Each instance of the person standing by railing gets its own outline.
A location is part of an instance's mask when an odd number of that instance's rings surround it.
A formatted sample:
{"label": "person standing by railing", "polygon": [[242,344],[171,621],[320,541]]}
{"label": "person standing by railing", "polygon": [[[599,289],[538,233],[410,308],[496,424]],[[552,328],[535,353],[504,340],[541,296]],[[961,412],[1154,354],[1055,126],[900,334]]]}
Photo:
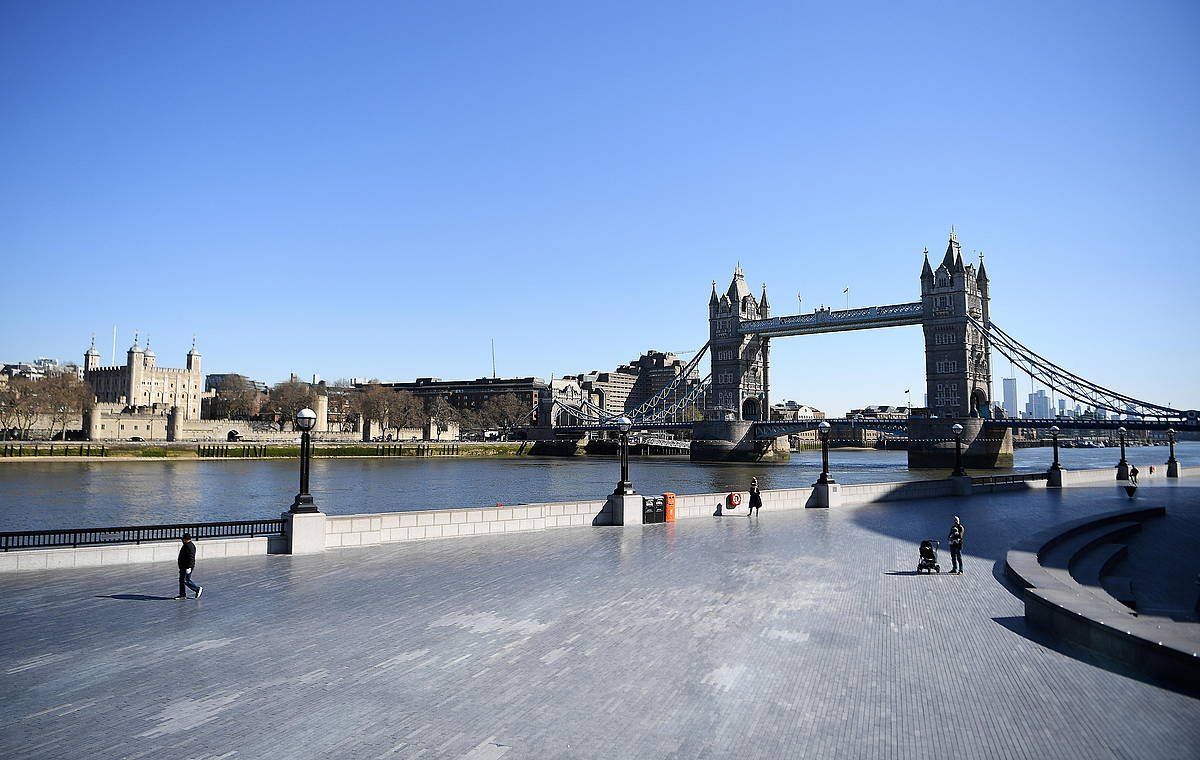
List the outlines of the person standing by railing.
{"label": "person standing by railing", "polygon": [[203,592],[203,587],[196,584],[191,576],[195,566],[196,546],[192,541],[190,534],[185,532],[182,537],[182,545],[178,556],[179,582],[179,592],[176,599],[187,599],[185,588],[191,588],[195,593],[195,598],[200,598]]}
{"label": "person standing by railing", "polygon": [[761,509],[762,503],[760,489],[758,483],[757,478],[753,476],[749,489],[749,494],[748,517],[755,514]]}

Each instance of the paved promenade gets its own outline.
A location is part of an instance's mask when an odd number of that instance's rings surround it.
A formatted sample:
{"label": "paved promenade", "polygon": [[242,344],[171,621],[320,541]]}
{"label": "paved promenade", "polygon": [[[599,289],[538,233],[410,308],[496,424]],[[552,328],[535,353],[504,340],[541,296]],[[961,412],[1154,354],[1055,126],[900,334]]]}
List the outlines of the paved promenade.
{"label": "paved promenade", "polygon": [[[0,756],[8,758],[558,758],[1056,758],[1196,758],[1200,750],[1200,699],[1130,677],[1111,665],[1064,651],[1025,629],[1021,601],[1002,581],[1003,552],[1022,536],[1066,520],[1128,506],[1114,486],[886,504],[682,522],[639,529],[589,528],[332,551],[309,557],[268,556],[204,562],[196,570],[207,591],[201,600],[176,601],[172,567],[134,566],[0,576]],[[1158,482],[1139,491],[1139,505],[1166,504],[1176,549],[1156,570],[1176,579],[1200,572],[1200,488]],[[920,538],[942,539],[954,512],[968,526],[965,576],[913,576]]]}

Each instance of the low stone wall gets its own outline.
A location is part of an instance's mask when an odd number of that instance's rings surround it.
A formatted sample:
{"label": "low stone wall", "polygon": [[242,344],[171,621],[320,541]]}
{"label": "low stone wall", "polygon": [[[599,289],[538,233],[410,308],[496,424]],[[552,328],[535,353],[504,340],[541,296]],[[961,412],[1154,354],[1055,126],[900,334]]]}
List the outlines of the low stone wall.
{"label": "low stone wall", "polygon": [[1079,470],[1063,470],[1061,475],[1063,487],[1093,483],[1111,482],[1116,485],[1116,466],[1110,468]]}
{"label": "low stone wall", "polygon": [[506,507],[466,508],[341,516],[332,515],[326,517],[326,548],[338,548],[417,540],[535,531],[557,528],[586,526],[611,522],[606,516],[606,500],[564,502]]}
{"label": "low stone wall", "polygon": [[[0,572],[77,568],[158,562],[164,563],[176,561],[181,544],[178,540],[146,542],[139,544],[118,544],[69,548],[18,550],[0,553]],[[286,553],[286,544],[282,537],[274,538],[262,536],[245,538],[195,539],[198,560],[217,558]]]}

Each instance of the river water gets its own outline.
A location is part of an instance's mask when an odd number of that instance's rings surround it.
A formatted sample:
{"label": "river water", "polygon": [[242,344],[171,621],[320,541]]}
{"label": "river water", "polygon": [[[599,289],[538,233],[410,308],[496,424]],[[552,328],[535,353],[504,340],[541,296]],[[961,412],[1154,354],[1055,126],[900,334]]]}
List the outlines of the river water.
{"label": "river water", "polygon": [[[81,461],[56,462],[0,461],[0,531],[29,530],[248,519],[274,517],[289,506],[299,485],[296,460],[152,461]],[[330,515],[603,498],[612,491],[620,474],[616,458],[578,457],[570,458],[473,459],[439,458],[317,459],[312,464],[311,490],[319,507]],[[790,463],[767,465],[692,464],[685,458],[631,458],[630,478],[640,494],[742,491],[755,475],[764,489],[810,486],[820,471],[820,451],[795,452]],[[833,450],[830,454],[832,475],[841,483],[879,482],[944,477],[948,471],[909,471],[903,451]],[[1120,456],[1117,449],[1062,449],[1061,462],[1069,469],[1113,467]],[[1130,447],[1127,458],[1148,476],[1151,463],[1158,469],[1169,455],[1166,447]],[[1044,471],[1052,460],[1051,448],[1018,449],[1015,471]],[[1179,443],[1176,453],[1183,465],[1200,465],[1200,441]]]}

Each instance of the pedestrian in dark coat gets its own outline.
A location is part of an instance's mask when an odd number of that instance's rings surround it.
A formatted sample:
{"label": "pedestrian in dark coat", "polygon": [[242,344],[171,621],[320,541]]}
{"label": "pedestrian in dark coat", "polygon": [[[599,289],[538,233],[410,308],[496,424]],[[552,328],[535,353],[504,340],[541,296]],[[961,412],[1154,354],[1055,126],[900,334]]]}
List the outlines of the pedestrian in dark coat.
{"label": "pedestrian in dark coat", "polygon": [[954,521],[950,529],[948,536],[948,542],[950,550],[952,562],[952,568],[950,573],[962,574],[963,570],[962,555],[961,555],[965,530],[958,516],[954,516]]}
{"label": "pedestrian in dark coat", "polygon": [[195,598],[199,598],[203,592],[203,587],[196,584],[192,578],[192,573],[195,567],[196,547],[189,533],[184,533],[181,539],[182,543],[177,562],[179,571],[179,592],[176,599],[186,599],[185,587],[195,591]]}
{"label": "pedestrian in dark coat", "polygon": [[752,479],[749,489],[749,494],[748,517],[756,513],[761,509],[762,503],[760,491],[756,477]]}

